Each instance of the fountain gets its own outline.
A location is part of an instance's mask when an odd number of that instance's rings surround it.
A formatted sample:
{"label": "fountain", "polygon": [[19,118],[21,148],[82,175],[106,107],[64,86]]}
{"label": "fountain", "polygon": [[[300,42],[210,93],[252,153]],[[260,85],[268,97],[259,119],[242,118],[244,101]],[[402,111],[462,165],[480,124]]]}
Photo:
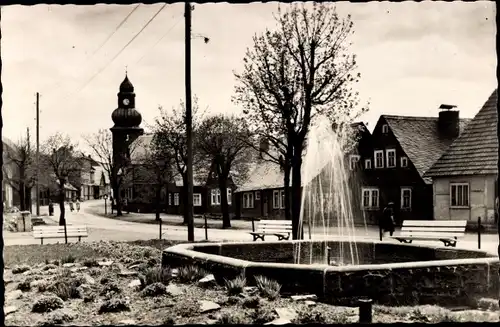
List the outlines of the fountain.
{"label": "fountain", "polygon": [[303,172],[304,189],[302,203],[301,228],[307,224],[309,239],[282,241],[180,244],[164,250],[161,264],[176,267],[187,265],[199,265],[213,274],[217,282],[223,284],[225,280],[244,274],[249,284],[254,283],[254,277],[260,275],[276,280],[282,285],[282,294],[314,293],[324,302],[345,305],[352,305],[362,298],[369,297],[376,303],[394,305],[437,304],[442,305],[459,305],[470,304],[475,298],[483,296],[497,297],[499,289],[499,281],[496,274],[500,266],[498,258],[485,252],[443,247],[436,242],[435,246],[354,239],[354,220],[365,221],[361,212],[356,210],[359,206],[360,196],[352,193],[350,185],[355,182],[345,166],[343,151],[349,140],[347,129],[334,133],[326,123],[318,123],[309,136]]}

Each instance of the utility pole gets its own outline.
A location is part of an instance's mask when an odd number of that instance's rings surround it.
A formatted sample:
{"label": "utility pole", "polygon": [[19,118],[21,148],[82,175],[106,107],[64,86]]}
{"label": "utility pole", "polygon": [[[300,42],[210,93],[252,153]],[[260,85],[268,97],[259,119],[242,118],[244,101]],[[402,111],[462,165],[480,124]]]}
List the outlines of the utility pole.
{"label": "utility pole", "polygon": [[[32,202],[31,197],[32,199],[31,192],[30,192],[29,196],[29,200],[27,199],[26,190],[27,189],[26,184],[27,184],[26,177],[26,172],[24,172],[23,181],[23,191],[22,189],[23,194],[23,198],[24,204],[23,203],[24,210],[29,210],[31,214],[32,212]],[[32,160],[31,153],[31,149],[30,138],[29,127],[27,127],[26,143],[27,151],[26,155],[29,157],[25,158],[25,159],[29,160],[29,164],[31,164],[31,158]]]}
{"label": "utility pole", "polygon": [[188,207],[186,211],[188,226],[188,241],[193,242],[194,240],[194,228],[193,205],[193,157],[192,134],[192,113],[191,90],[191,2],[185,2],[185,80],[186,102],[186,121],[187,155],[187,163],[186,167],[187,173],[187,202],[184,204]]}
{"label": "utility pole", "polygon": [[39,109],[39,94],[37,91],[36,96],[36,214],[39,218],[40,214],[40,201],[39,180],[40,167],[39,162]]}

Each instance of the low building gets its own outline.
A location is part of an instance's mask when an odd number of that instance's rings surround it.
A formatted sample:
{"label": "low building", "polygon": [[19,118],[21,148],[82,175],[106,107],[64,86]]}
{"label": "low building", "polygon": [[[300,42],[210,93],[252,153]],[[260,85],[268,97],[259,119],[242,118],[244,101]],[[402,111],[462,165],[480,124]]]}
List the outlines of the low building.
{"label": "low building", "polygon": [[493,224],[495,220],[495,200],[497,196],[498,161],[497,116],[497,90],[495,90],[463,132],[425,174],[425,178],[432,178],[434,194],[433,200],[434,218],[440,220],[468,220],[473,224],[477,222],[479,216],[485,224]]}

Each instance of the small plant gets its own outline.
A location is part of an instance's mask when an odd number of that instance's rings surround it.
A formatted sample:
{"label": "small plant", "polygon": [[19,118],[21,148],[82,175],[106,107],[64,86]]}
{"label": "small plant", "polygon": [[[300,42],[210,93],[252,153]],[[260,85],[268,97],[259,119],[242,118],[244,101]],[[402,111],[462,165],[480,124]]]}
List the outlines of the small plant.
{"label": "small plant", "polygon": [[225,284],[226,290],[228,295],[237,295],[243,293],[244,288],[246,285],[246,278],[242,276],[239,276],[232,280],[228,280],[224,279],[225,280]]}
{"label": "small plant", "polygon": [[83,266],[90,268],[99,267],[98,261],[94,258],[90,259],[85,259],[82,264],[83,264]]}
{"label": "small plant", "polygon": [[167,290],[166,286],[164,284],[157,282],[159,283],[154,283],[147,286],[146,287],[142,292],[142,296],[147,297],[153,297],[166,294]]}
{"label": "small plant", "polygon": [[259,325],[263,325],[276,319],[278,316],[275,311],[267,307],[265,308],[258,308],[252,313],[253,324]]}
{"label": "small plant", "polygon": [[153,255],[153,251],[150,249],[146,248],[143,253],[143,257],[145,258],[149,258]]}
{"label": "small plant", "polygon": [[65,301],[72,298],[80,298],[81,296],[80,291],[79,293],[78,287],[82,284],[80,280],[75,278],[67,278],[57,281],[48,287],[47,286],[47,291],[52,292],[60,298]]}
{"label": "small plant", "polygon": [[167,315],[167,316],[163,318],[162,325],[175,325],[176,321],[175,320],[175,316],[170,314]]}
{"label": "small plant", "polygon": [[44,321],[38,326],[51,326],[60,325],[65,323],[70,322],[75,318],[74,314],[63,309],[57,309],[57,310],[50,312],[46,317],[45,321]]}
{"label": "small plant", "polygon": [[207,272],[203,269],[197,266],[193,265],[188,265],[190,266],[185,266],[178,269],[178,273],[177,277],[181,283],[192,283],[197,281],[201,279],[207,275]]}
{"label": "small plant", "polygon": [[252,297],[247,297],[242,300],[242,306],[245,308],[255,309],[259,307],[261,303],[261,299],[257,296],[250,296]]}
{"label": "small plant", "polygon": [[111,281],[104,285],[104,286],[100,293],[101,296],[109,296],[112,294],[119,294],[123,292],[116,282],[112,281]]}
{"label": "small plant", "polygon": [[494,299],[486,298],[481,298],[477,300],[477,307],[482,310],[494,311],[498,311],[499,309],[499,304],[498,300]]}
{"label": "small plant", "polygon": [[144,271],[144,274],[139,276],[140,281],[143,288],[149,285],[156,283],[161,283],[167,286],[173,278],[171,269],[169,267],[165,267],[157,266],[158,267],[148,268]]}
{"label": "small plant", "polygon": [[56,296],[45,296],[40,298],[34,303],[32,308],[32,312],[39,313],[43,313],[52,311],[58,309],[63,308],[64,304],[64,303],[62,299]]}
{"label": "small plant", "polygon": [[13,267],[12,272],[14,274],[20,274],[25,272],[31,269],[30,268],[28,265],[23,265],[25,264],[21,265],[20,265]]}
{"label": "small plant", "polygon": [[111,312],[115,312],[130,311],[130,308],[126,300],[125,300],[121,298],[115,298],[104,301],[101,305],[98,312],[99,314]]}
{"label": "small plant", "polygon": [[220,314],[216,322],[216,324],[229,325],[240,324],[242,325],[251,323],[251,320],[247,317],[246,317],[244,313],[236,311],[237,312],[224,312]]}
{"label": "small plant", "polygon": [[75,263],[76,261],[76,257],[71,254],[69,254],[65,256],[61,259],[61,263],[63,264],[68,263]]}
{"label": "small plant", "polygon": [[32,278],[28,278],[18,284],[17,289],[23,291],[23,292],[27,292],[30,291],[31,287]]}
{"label": "small plant", "polygon": [[255,278],[257,289],[258,289],[261,296],[265,297],[271,300],[277,299],[280,295],[281,285],[276,281],[268,278],[264,276],[256,276]]}
{"label": "small plant", "polygon": [[37,284],[37,286],[38,292],[42,293],[47,291],[47,290],[50,285],[48,281],[42,281]]}
{"label": "small plant", "polygon": [[49,263],[45,265],[42,270],[46,271],[52,269],[57,269],[58,267],[58,266],[51,263]]}

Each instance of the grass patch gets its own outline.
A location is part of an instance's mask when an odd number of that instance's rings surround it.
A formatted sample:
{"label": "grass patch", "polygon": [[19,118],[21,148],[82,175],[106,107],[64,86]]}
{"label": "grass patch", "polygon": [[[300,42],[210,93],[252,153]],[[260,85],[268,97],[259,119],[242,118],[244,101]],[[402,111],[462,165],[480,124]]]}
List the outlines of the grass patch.
{"label": "grass patch", "polygon": [[181,283],[193,283],[198,281],[204,277],[208,274],[205,270],[197,266],[193,265],[188,265],[190,266],[184,266],[178,269],[178,273],[177,278]]}
{"label": "grass patch", "polygon": [[256,276],[255,279],[257,288],[262,296],[272,300],[279,298],[280,294],[281,286],[277,281],[270,279],[264,276]]}
{"label": "grass patch", "polygon": [[242,276],[239,276],[232,280],[223,279],[225,280],[225,285],[227,293],[229,296],[233,295],[237,295],[242,293],[246,284],[246,278]]}
{"label": "grass patch", "polygon": [[169,267],[165,267],[157,266],[158,267],[146,268],[143,275],[138,275],[141,282],[141,286],[144,287],[157,283],[161,283],[167,286],[173,278],[172,275],[172,271]]}

